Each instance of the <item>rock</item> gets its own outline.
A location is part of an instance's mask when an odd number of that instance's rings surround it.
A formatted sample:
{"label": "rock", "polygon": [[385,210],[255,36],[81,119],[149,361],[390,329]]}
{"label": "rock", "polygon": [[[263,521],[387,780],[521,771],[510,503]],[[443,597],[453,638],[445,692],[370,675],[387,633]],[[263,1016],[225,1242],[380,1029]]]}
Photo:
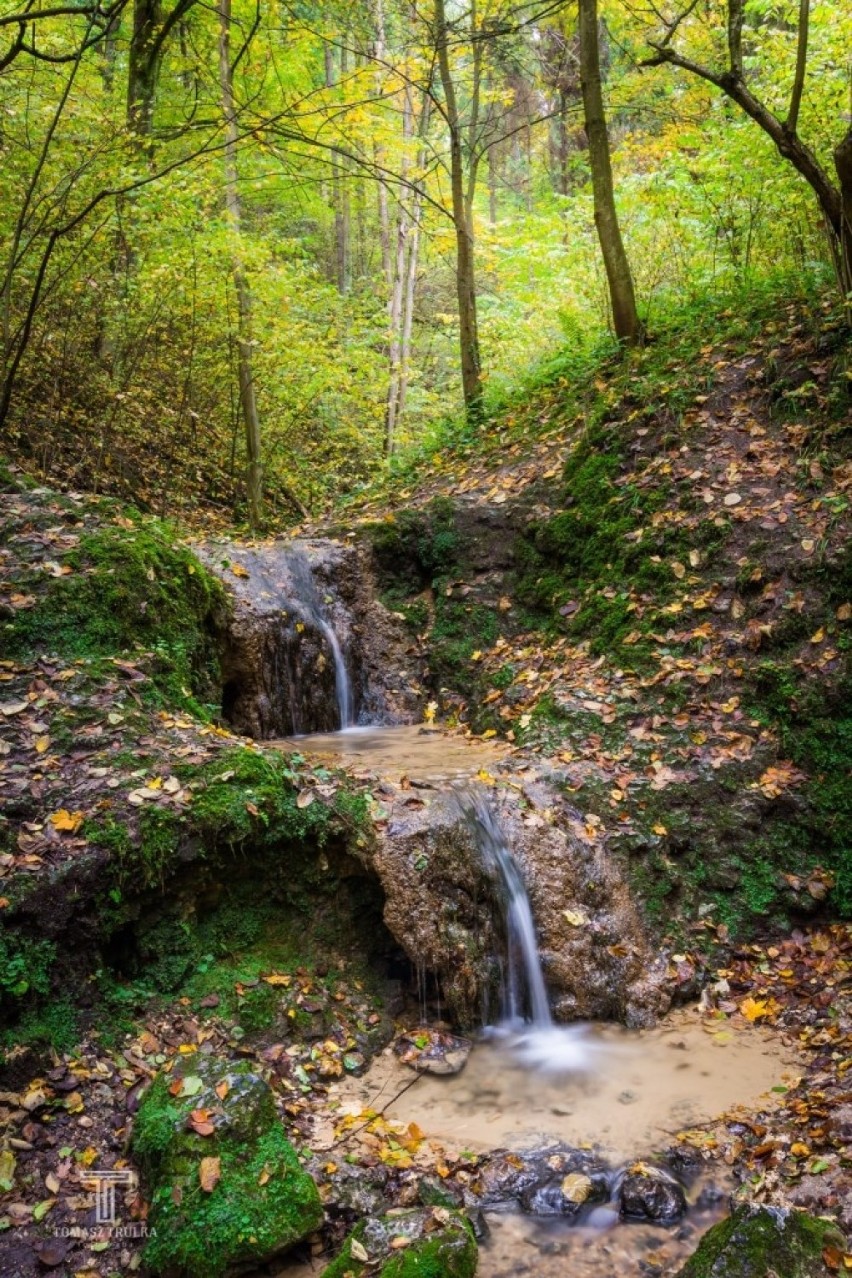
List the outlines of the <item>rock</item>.
{"label": "rock", "polygon": [[829,1120],[829,1127],[831,1134],[835,1140],[842,1144],[852,1144],[852,1104],[844,1104],[836,1108],[832,1113]]}
{"label": "rock", "polygon": [[347,1239],[340,1254],[323,1272],[322,1278],[357,1278],[369,1274],[371,1278],[464,1278],[473,1278],[477,1265],[477,1246],[470,1223],[462,1213],[441,1207],[399,1212],[361,1222]]}
{"label": "rock", "polygon": [[674,1223],[685,1213],[687,1204],[683,1188],[669,1173],[659,1168],[640,1162],[628,1168],[621,1182],[619,1193],[620,1210],[624,1217],[639,1220],[649,1220],[665,1224]]}
{"label": "rock", "polygon": [[701,1241],[695,1253],[678,1272],[676,1278],[826,1278],[830,1272],[823,1259],[824,1248],[836,1248],[840,1254],[845,1250],[844,1238],[833,1224],[793,1210],[746,1205],[738,1208],[730,1217],[711,1228]]}
{"label": "rock", "polygon": [[[612,860],[583,842],[576,831],[584,829],[557,790],[549,790],[548,819],[533,828],[525,823],[526,804],[510,787],[489,790],[488,802],[525,879],[537,931],[547,985],[556,1019],[619,1019],[633,1026],[652,1025],[671,1002],[664,963],[652,949],[626,885]],[[481,1023],[483,1006],[495,1013],[499,1005],[501,955],[505,954],[503,886],[495,869],[486,862],[477,825],[464,798],[449,792],[434,796],[426,806],[410,807],[402,796],[389,806],[389,822],[365,857],[385,892],[384,922],[416,966],[438,977],[443,1001],[455,1023],[465,1029]]]}
{"label": "rock", "polygon": [[329,628],[334,634],[350,679],[354,716],[364,712],[371,722],[409,722],[418,713],[420,670],[410,655],[410,639],[403,625],[377,600],[368,547],[329,540],[281,540],[255,546],[217,541],[194,547],[198,556],[225,584],[233,598],[233,614],[221,639],[224,714],[239,733],[266,739],[307,732],[333,731],[340,726],[336,692],[335,656],[329,640]]}
{"label": "rock", "polygon": [[385,1166],[363,1167],[341,1163],[329,1180],[329,1188],[326,1203],[327,1207],[350,1219],[381,1215],[390,1205],[386,1196],[389,1173]]}
{"label": "rock", "polygon": [[270,1087],[243,1061],[234,1066],[197,1053],[181,1057],[170,1074],[159,1074],[142,1101],[133,1127],[132,1150],[140,1165],[151,1205],[147,1224],[155,1231],[145,1250],[145,1262],[155,1274],[184,1274],[194,1278],[218,1278],[234,1265],[259,1264],[294,1245],[322,1224],[323,1212],[315,1183],[303,1170],[278,1117]]}
{"label": "rock", "polygon": [[567,1146],[554,1145],[542,1150],[519,1153],[501,1151],[484,1159],[469,1187],[469,1192],[482,1207],[497,1207],[515,1203],[527,1214],[539,1216],[577,1216],[585,1208],[609,1199],[611,1174],[604,1163],[590,1153]]}
{"label": "rock", "polygon": [[425,1030],[411,1034],[401,1034],[394,1044],[394,1050],[403,1063],[420,1073],[428,1073],[441,1076],[455,1075],[461,1072],[468,1060],[473,1045],[470,1040],[443,1032]]}

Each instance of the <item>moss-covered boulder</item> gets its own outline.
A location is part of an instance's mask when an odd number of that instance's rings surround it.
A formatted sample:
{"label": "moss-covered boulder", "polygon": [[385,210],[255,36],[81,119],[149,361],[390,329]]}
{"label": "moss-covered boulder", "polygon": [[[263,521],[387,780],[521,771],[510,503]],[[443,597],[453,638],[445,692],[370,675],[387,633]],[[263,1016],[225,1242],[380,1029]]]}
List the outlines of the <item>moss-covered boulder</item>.
{"label": "moss-covered boulder", "polygon": [[145,1252],[145,1262],[157,1274],[218,1278],[231,1267],[258,1263],[293,1246],[322,1223],[323,1213],[316,1185],[303,1170],[278,1117],[270,1088],[245,1062],[232,1065],[196,1054],[182,1058],[171,1072],[160,1074],[147,1092],[135,1120],[132,1149],[141,1166],[151,1205],[148,1223],[153,1232]]}
{"label": "moss-covered boulder", "polygon": [[322,1278],[360,1278],[367,1274],[376,1278],[472,1278],[477,1269],[478,1251],[471,1224],[461,1212],[439,1207],[394,1212],[384,1217],[362,1221],[348,1237],[340,1254],[323,1272]]}
{"label": "moss-covered boulder", "polygon": [[745,1205],[707,1232],[697,1250],[678,1273],[677,1278],[790,1278],[826,1278],[830,1271],[823,1256],[826,1247],[844,1252],[844,1238],[833,1223],[796,1211]]}

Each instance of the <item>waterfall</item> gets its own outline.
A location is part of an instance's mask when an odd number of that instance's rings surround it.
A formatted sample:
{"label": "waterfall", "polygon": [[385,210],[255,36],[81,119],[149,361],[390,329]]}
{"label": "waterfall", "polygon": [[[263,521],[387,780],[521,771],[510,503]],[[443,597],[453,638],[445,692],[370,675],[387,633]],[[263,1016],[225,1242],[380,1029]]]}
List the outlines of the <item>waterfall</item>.
{"label": "waterfall", "polygon": [[330,647],[334,659],[336,696],[341,730],[352,726],[354,721],[352,688],[342,648],[333,627],[321,617],[317,616],[313,620]]}
{"label": "waterfall", "polygon": [[302,619],[303,623],[321,634],[331,652],[335,675],[335,691],[340,729],[351,727],[354,722],[354,700],[352,686],[341,643],[323,607],[307,555],[301,547],[291,544],[286,551],[287,569],[292,597],[288,601],[291,611]]}
{"label": "waterfall", "polygon": [[540,962],[536,935],[529,899],[522,876],[493,809],[483,794],[472,789],[459,792],[460,803],[472,830],[486,867],[498,874],[502,884],[505,900],[508,949],[504,996],[503,1019],[511,1025],[518,1025],[528,1020],[536,1029],[549,1029],[553,1026],[548,997]]}

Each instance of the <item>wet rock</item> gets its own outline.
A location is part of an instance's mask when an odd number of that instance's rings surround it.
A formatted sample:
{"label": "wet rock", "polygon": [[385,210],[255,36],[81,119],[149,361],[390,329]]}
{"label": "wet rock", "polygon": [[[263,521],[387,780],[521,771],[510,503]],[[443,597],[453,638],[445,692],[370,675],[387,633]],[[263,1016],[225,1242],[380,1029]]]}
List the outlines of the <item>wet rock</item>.
{"label": "wet rock", "polygon": [[419,667],[409,654],[410,640],[401,623],[377,600],[368,549],[362,546],[319,540],[282,540],[255,547],[220,542],[196,546],[198,557],[221,578],[232,596],[233,613],[221,638],[223,712],[237,731],[264,740],[298,733],[332,731],[340,727],[336,662],[329,631],[337,643],[350,680],[352,720],[362,715],[371,722],[410,722],[421,702]]}
{"label": "wet rock", "polygon": [[636,1163],[627,1169],[622,1179],[619,1191],[620,1210],[623,1216],[632,1219],[653,1221],[658,1223],[669,1224],[679,1220],[686,1210],[686,1198],[682,1187],[669,1173],[660,1168],[643,1163]]}
{"label": "wet rock", "polygon": [[359,1278],[368,1274],[377,1278],[415,1278],[438,1274],[442,1278],[473,1278],[477,1265],[477,1246],[470,1223],[462,1213],[441,1207],[399,1212],[361,1222],[347,1239],[339,1256],[323,1272],[322,1278]]}
{"label": "wet rock", "polygon": [[835,1248],[839,1257],[845,1249],[844,1238],[832,1223],[795,1211],[746,1205],[737,1209],[732,1216],[713,1227],[702,1239],[697,1250],[678,1273],[677,1278],[826,1278],[829,1271],[822,1256],[825,1248]]}
{"label": "wet rock", "polygon": [[842,1144],[852,1144],[852,1104],[845,1104],[837,1107],[832,1113],[829,1120],[829,1126],[831,1134],[836,1141]]}
{"label": "wet rock", "polygon": [[[549,791],[550,803],[534,827],[527,824],[528,807],[513,790],[494,787],[487,797],[525,880],[537,931],[545,976],[556,1019],[619,1019],[633,1026],[652,1025],[672,1001],[664,963],[652,949],[626,886],[614,864],[580,839],[581,826],[556,790]],[[424,806],[410,807],[403,795],[389,805],[389,820],[369,858],[385,892],[385,923],[415,965],[438,976],[443,1000],[455,1022],[464,1028],[479,1024],[486,1006],[493,1017],[499,1009],[501,958],[506,954],[503,890],[499,875],[485,863],[475,824],[456,793],[437,794]]]}
{"label": "wet rock", "polygon": [[182,1057],[171,1073],[158,1075],[143,1100],[133,1125],[132,1148],[142,1170],[150,1204],[148,1224],[154,1232],[145,1250],[145,1262],[155,1274],[185,1274],[193,1278],[218,1278],[235,1265],[259,1264],[293,1246],[321,1225],[323,1213],[316,1185],[303,1170],[278,1118],[271,1089],[244,1061],[234,1065],[197,1053]]}
{"label": "wet rock", "polygon": [[442,1076],[456,1075],[461,1072],[468,1060],[473,1045],[470,1040],[443,1032],[425,1030],[412,1034],[401,1034],[394,1043],[394,1050],[403,1063],[418,1072]]}
{"label": "wet rock", "polygon": [[552,1146],[543,1150],[520,1153],[500,1152],[485,1159],[468,1188],[471,1195],[485,1208],[517,1204],[528,1214],[539,1216],[576,1216],[585,1208],[605,1201],[609,1198],[611,1174],[603,1163],[592,1154],[566,1146]]}
{"label": "wet rock", "polygon": [[325,1206],[343,1215],[358,1218],[381,1215],[390,1206],[386,1194],[390,1174],[385,1167],[361,1167],[343,1163],[339,1165],[329,1181],[330,1189]]}

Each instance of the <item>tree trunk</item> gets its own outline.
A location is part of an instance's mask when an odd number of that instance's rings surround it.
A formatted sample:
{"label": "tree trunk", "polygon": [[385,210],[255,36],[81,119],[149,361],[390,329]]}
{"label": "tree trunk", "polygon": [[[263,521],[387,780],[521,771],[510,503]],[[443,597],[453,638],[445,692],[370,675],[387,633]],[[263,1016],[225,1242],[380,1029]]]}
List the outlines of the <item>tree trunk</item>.
{"label": "tree trunk", "polygon": [[603,102],[600,65],[597,0],[579,0],[579,32],[581,85],[591,165],[595,222],[607,276],[615,333],[620,340],[632,345],[641,340],[642,329],[637,313],[632,275],[622,239],[616,211],[608,134]]}
{"label": "tree trunk", "polygon": [[256,401],[252,364],[252,343],[251,324],[252,302],[250,287],[239,253],[241,213],[238,189],[237,150],[237,125],[230,51],[231,0],[219,0],[218,7],[220,23],[219,46],[219,67],[221,99],[225,128],[224,166],[225,172],[225,208],[235,241],[232,271],[238,308],[237,348],[238,354],[238,379],[246,445],[246,493],[250,525],[254,531],[262,524],[263,504],[260,426]]}
{"label": "tree trunk", "polygon": [[848,320],[852,321],[852,128],[850,128],[845,137],[834,151],[834,160],[840,187],[840,224],[838,236],[837,269],[841,292],[844,296]]}
{"label": "tree trunk", "polygon": [[162,19],[160,0],[135,0],[132,19],[132,28],[128,56],[128,80],[127,119],[128,127],[139,141],[142,150],[150,150],[153,125],[155,95],[160,61],[160,50],[158,35]]}
{"label": "tree trunk", "polygon": [[444,113],[450,137],[450,168],[453,223],[456,241],[456,278],[459,322],[462,386],[465,408],[469,419],[477,419],[481,414],[482,383],[478,332],[473,230],[466,207],[464,161],[462,146],[462,128],[449,58],[448,33],[444,0],[434,0],[435,45],[444,98]]}

